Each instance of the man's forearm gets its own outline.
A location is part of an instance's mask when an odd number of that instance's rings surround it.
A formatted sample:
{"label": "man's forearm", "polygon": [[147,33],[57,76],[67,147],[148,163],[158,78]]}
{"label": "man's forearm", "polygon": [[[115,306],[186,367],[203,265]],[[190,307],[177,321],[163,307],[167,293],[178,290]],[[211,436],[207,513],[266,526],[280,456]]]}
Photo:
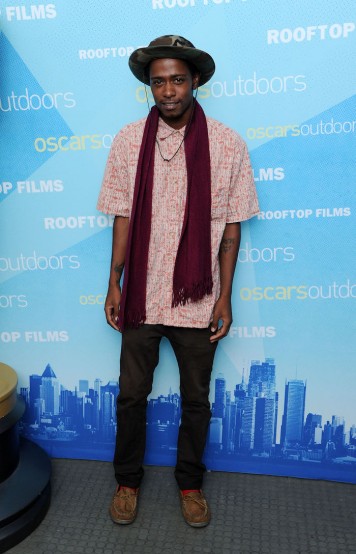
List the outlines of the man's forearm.
{"label": "man's forearm", "polygon": [[241,234],[241,227],[240,223],[231,223],[226,225],[221,243],[219,252],[220,270],[220,297],[231,297],[232,285],[236,263],[239,250]]}
{"label": "man's forearm", "polygon": [[113,227],[112,250],[111,268],[110,269],[109,286],[115,286],[120,288],[120,282],[124,267],[127,243],[129,224],[129,218],[118,216],[116,216],[114,222]]}

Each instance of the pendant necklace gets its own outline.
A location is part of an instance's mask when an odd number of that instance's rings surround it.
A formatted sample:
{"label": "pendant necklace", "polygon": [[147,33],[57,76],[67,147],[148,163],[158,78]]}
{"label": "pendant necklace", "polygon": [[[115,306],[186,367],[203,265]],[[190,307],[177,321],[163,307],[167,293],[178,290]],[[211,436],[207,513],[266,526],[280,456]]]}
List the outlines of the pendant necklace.
{"label": "pendant necklace", "polygon": [[180,143],[178,148],[173,155],[169,158],[165,158],[162,153],[157,136],[156,139],[156,143],[158,147],[159,152],[162,159],[166,162],[170,162],[176,155],[180,149],[184,141],[185,137],[187,133],[185,132],[182,140]]}

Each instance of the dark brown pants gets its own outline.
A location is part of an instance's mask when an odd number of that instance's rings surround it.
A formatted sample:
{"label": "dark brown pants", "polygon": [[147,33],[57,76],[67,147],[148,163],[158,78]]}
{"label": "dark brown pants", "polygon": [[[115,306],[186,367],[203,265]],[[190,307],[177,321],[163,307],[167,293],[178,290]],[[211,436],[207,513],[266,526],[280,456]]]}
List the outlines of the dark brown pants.
{"label": "dark brown pants", "polygon": [[170,342],[178,362],[180,374],[180,389],[182,410],[181,423],[179,429],[175,476],[180,489],[201,489],[205,468],[202,459],[211,415],[209,399],[210,380],[217,343],[211,344],[209,340],[211,333],[210,329],[181,328],[162,325],[144,325],[137,329],[127,329],[122,336],[122,346],[120,364],[119,395],[117,399],[117,417],[118,429],[114,459],[115,476],[119,484],[134,488],[139,487],[143,474],[143,463],[146,441],[146,419],[147,397],[151,393],[154,370],[159,360],[159,347],[162,337],[166,337]]}

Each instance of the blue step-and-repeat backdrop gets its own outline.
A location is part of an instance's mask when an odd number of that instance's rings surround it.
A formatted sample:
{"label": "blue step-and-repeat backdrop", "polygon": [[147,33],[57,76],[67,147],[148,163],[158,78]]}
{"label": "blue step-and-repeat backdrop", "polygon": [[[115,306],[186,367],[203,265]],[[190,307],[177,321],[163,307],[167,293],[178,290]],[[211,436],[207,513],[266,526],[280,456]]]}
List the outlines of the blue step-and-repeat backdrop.
{"label": "blue step-and-repeat backdrop", "polygon": [[[0,328],[1,359],[19,372],[19,390],[27,405],[20,432],[43,446],[54,457],[112,460],[115,432],[115,400],[118,390],[120,335],[106,325],[103,309],[110,263],[112,218],[96,211],[96,202],[109,149],[115,134],[122,126],[147,114],[144,88],[132,75],[127,66],[130,52],[162,34],[181,34],[214,56],[217,69],[211,81],[199,89],[199,98],[207,114],[237,130],[249,145],[261,210],[260,215],[245,224],[233,292],[234,324],[218,350],[211,388],[212,416],[205,458],[209,469],[294,476],[356,482],[355,317],[356,278],[353,265],[356,209],[353,190],[355,171],[356,92],[355,87],[356,33],[355,7],[353,0],[266,0],[88,0],[84,1],[3,0],[1,10],[1,83],[0,100],[2,160],[0,180],[1,219],[0,292],[1,321]],[[171,346],[164,342],[148,407],[146,463],[173,466],[180,415],[178,374]]]}

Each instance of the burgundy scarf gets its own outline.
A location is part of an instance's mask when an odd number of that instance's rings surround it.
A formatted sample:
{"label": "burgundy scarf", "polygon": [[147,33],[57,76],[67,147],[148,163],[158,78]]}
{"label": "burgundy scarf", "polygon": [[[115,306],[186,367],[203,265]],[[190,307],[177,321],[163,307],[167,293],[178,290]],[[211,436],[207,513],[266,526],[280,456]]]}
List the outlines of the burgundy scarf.
{"label": "burgundy scarf", "polygon": [[[193,115],[184,142],[188,181],[187,195],[183,225],[174,268],[172,306],[185,305],[188,301],[196,302],[212,292],[211,245],[211,178],[209,144],[207,124],[204,112],[196,100]],[[147,268],[152,209],[152,193],[154,177],[154,166],[155,144],[159,115],[158,109],[154,106],[151,110],[146,122],[139,155],[125,261],[124,282],[119,314],[119,327],[121,331],[128,327],[136,328],[145,323],[146,317],[146,292]]]}

